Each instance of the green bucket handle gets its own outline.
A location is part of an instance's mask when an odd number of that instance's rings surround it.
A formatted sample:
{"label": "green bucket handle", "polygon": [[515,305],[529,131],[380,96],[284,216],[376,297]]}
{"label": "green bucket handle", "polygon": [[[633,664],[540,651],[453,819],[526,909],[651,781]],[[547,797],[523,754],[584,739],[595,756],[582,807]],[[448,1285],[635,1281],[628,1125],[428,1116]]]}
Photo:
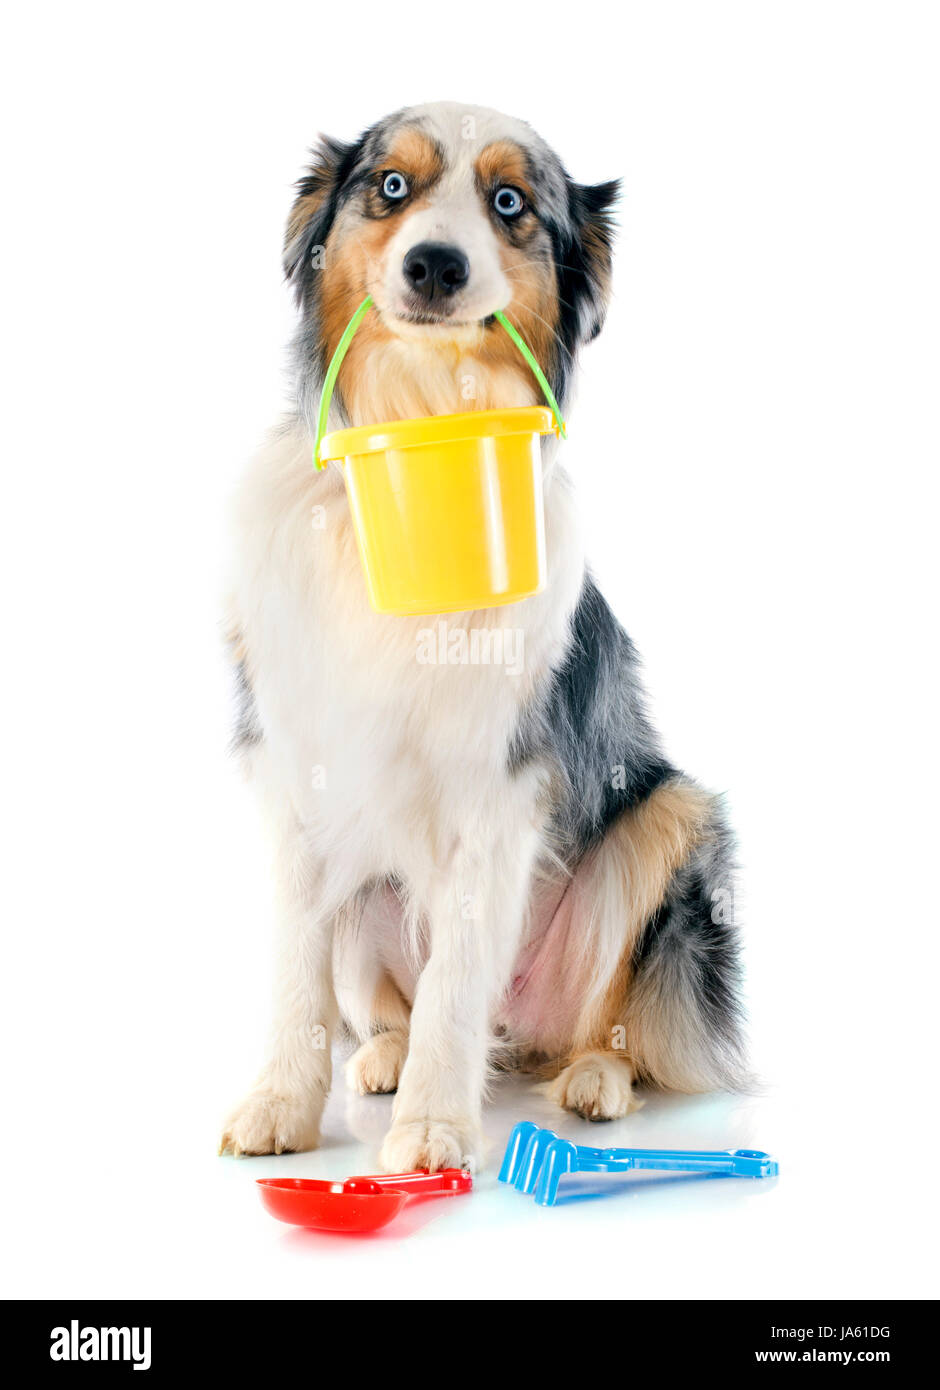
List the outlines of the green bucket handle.
{"label": "green bucket handle", "polygon": [[[372,295],[367,295],[352,316],[341,337],[329,364],[324,380],[319,403],[313,459],[316,468],[321,471],[325,466],[320,460],[320,449],[326,429],[326,424],[333,392],[340,368],[360,323],[373,303]],[[493,315],[509,335],[532,371],[553,414],[558,431],[563,439],[567,437],[566,427],[557,402],[549,384],[530,348],[518,330],[511,324],[502,311],[497,310]]]}

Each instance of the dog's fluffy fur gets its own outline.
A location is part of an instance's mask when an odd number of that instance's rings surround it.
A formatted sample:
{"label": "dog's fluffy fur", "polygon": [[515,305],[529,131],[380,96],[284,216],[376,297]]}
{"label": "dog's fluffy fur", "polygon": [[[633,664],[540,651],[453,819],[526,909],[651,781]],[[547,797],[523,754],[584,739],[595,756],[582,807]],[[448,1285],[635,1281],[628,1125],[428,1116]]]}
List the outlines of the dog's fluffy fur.
{"label": "dog's fluffy fur", "polygon": [[[558,1103],[594,1120],[624,1116],[632,1106],[634,1081],[688,1092],[733,1086],[741,1075],[729,836],[717,801],[667,762],[644,712],[634,649],[585,569],[570,487],[551,439],[543,456],[548,582],[543,592],[518,604],[438,619],[381,616],[370,610],[340,475],[311,467],[313,420],[324,368],[350,315],[368,291],[375,301],[342,368],[330,423],[340,425],[537,402],[535,382],[491,315],[503,308],[527,336],[564,406],[578,347],[601,331],[608,295],[614,184],[579,186],[528,125],[488,110],[441,104],[399,112],[348,145],[322,140],[289,215],[284,264],[302,315],[294,349],[296,408],[255,461],[239,497],[237,574],[229,619],[241,701],[236,742],[275,823],[280,914],[278,993],[271,1054],[257,1084],[227,1122],[222,1148],[258,1154],[313,1147],[331,1078],[329,1038],[341,1019],[360,1041],[347,1075],[360,1092],[398,1091],[381,1161],[392,1171],[461,1164],[480,1154],[482,1101],[489,1063],[537,1067]],[[422,632],[446,620],[447,642],[478,633],[524,639],[524,663],[514,674],[503,664],[420,660]],[[405,278],[403,257],[426,243],[459,249],[470,273],[463,283],[428,294]]]}

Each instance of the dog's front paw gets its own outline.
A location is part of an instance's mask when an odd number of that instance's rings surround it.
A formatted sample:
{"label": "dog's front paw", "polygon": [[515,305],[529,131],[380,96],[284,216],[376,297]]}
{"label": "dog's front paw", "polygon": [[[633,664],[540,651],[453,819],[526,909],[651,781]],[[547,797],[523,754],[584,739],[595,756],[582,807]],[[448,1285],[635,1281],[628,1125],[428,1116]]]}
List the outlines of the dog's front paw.
{"label": "dog's front paw", "polygon": [[425,1168],[433,1172],[448,1168],[475,1168],[482,1152],[482,1138],[473,1124],[459,1125],[446,1121],[418,1120],[394,1125],[386,1136],[380,1155],[380,1162],[385,1171],[399,1173]]}
{"label": "dog's front paw", "polygon": [[231,1114],[225,1126],[219,1148],[220,1154],[230,1151],[235,1155],[257,1155],[308,1150],[318,1147],[320,1107],[309,1097],[300,1098],[281,1095],[267,1089],[258,1089],[250,1094]]}

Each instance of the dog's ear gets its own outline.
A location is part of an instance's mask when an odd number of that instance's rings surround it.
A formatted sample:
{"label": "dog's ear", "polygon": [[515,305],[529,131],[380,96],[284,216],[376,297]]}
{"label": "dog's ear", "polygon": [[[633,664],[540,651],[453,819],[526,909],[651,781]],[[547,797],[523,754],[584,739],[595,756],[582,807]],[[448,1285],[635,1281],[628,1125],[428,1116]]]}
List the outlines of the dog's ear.
{"label": "dog's ear", "polygon": [[321,253],[335,215],[338,193],[351,166],[356,146],[322,136],[312,154],[312,161],[303,177],[296,183],[297,195],[288,218],[283,251],[284,275],[295,287],[298,298],[302,297],[307,276],[317,252]]}
{"label": "dog's ear", "polygon": [[619,179],[593,185],[569,184],[569,206],[573,236],[560,258],[560,290],[562,301],[566,300],[577,314],[575,338],[580,342],[590,341],[600,332],[606,315],[610,294],[614,226],[611,211],[620,191]]}

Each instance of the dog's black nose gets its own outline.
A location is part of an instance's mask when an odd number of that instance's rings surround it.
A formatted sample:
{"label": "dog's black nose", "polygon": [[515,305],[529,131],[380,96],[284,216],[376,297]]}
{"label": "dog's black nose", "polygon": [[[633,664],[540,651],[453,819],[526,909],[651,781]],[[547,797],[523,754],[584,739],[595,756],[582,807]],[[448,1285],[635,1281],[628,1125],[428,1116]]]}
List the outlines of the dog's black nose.
{"label": "dog's black nose", "polygon": [[442,297],[451,295],[465,285],[469,277],[470,267],[467,257],[456,246],[431,242],[422,242],[411,248],[403,260],[403,272],[412,289],[429,303],[435,296]]}

